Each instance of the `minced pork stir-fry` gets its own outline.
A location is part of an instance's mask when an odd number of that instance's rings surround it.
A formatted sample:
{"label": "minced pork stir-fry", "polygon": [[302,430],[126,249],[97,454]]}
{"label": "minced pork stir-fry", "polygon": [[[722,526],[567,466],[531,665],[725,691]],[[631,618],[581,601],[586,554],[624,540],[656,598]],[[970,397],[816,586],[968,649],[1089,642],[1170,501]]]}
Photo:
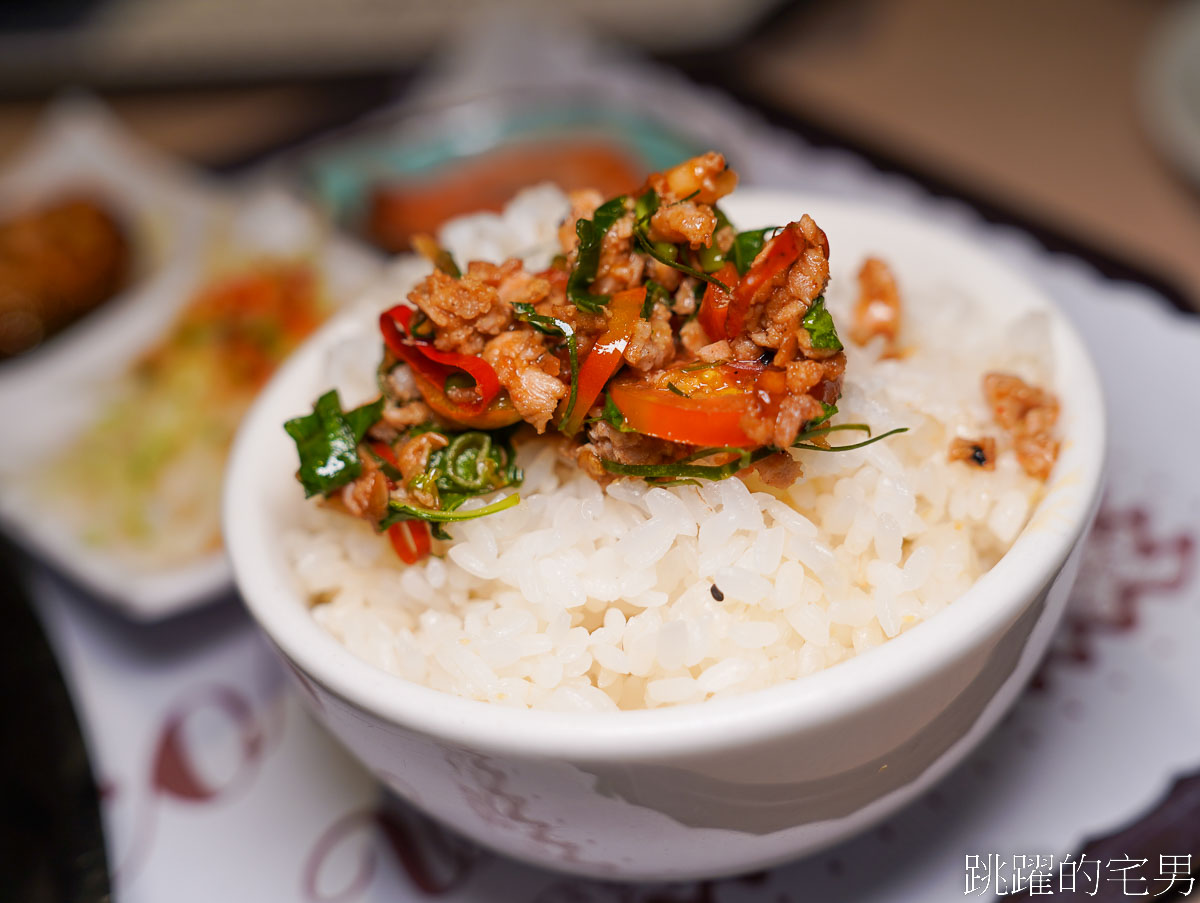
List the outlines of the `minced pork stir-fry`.
{"label": "minced pork stir-fry", "polygon": [[[709,152],[649,178],[638,192],[606,200],[594,191],[574,192],[570,214],[559,231],[562,253],[542,272],[528,272],[516,258],[497,264],[472,260],[464,271],[428,236],[414,242],[436,269],[400,303],[379,318],[385,350],[378,372],[380,399],[346,413],[334,391],[319,398],[312,413],[285,424],[301,455],[299,478],[306,490],[388,531],[399,556],[410,563],[426,555],[445,522],[481,517],[518,503],[515,493],[484,507],[460,510],[466,500],[521,483],[512,442],[518,429],[560,435],[562,454],[600,482],[628,475],[659,484],[722,479],[752,467],[769,485],[788,486],[803,473],[790,448],[830,451],[857,447],[884,437],[831,447],[827,436],[841,430],[871,431],[863,424],[833,424],[846,366],[844,347],[822,297],[829,275],[827,236],[808,215],[782,226],[737,232],[717,204],[738,182],[720,153]],[[900,311],[899,295],[885,264],[872,260],[859,277],[862,296],[851,332],[857,342],[882,336],[894,354]],[[982,440],[949,454],[985,467],[993,445]],[[1042,435],[1054,424],[1043,416],[1028,433]],[[1058,446],[1037,452],[1052,462]],[[1019,429],[1024,413],[1008,418]]]}

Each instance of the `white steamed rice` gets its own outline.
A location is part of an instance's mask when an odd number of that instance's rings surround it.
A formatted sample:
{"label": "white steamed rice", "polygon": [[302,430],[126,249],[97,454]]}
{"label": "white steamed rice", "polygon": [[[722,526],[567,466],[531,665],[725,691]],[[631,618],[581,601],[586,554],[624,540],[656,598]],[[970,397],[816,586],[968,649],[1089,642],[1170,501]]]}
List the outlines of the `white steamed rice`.
{"label": "white steamed rice", "polygon": [[[902,285],[909,354],[901,360],[879,359],[880,347],[852,348],[837,422],[869,422],[876,431],[907,425],[909,432],[855,452],[801,454],[806,476],[784,492],[736,478],[697,487],[653,488],[626,479],[603,489],[580,471],[559,461],[552,442],[530,441],[518,452],[526,473],[519,505],[500,514],[450,526],[443,556],[405,567],[367,523],[305,503],[284,542],[317,621],[356,655],[390,673],[443,691],[509,706],[567,710],[635,709],[704,701],[800,678],[882,644],[946,607],[993,565],[1018,535],[1040,493],[1040,484],[1023,473],[1005,442],[993,473],[946,460],[952,436],[998,435],[983,401],[979,381],[986,370],[1004,369],[1049,386],[1049,343],[1030,347],[1030,338],[1047,332],[1032,316],[1000,328],[982,328],[971,300],[930,287]],[[502,257],[547,247],[566,208],[561,193],[544,185],[521,194],[502,216],[486,214],[458,219],[443,231],[442,239],[460,260]],[[425,268],[403,260],[367,304],[394,304]],[[826,300],[839,323],[846,323],[856,287],[844,278],[832,284]],[[340,362],[371,378],[359,354]],[[835,444],[862,437],[834,433]],[[339,377],[336,354],[329,379]]]}

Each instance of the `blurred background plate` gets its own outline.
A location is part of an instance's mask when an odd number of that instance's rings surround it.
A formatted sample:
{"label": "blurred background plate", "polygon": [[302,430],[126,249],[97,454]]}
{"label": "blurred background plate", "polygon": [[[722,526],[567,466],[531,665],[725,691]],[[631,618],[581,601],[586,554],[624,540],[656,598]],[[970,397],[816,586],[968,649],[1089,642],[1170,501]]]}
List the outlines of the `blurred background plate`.
{"label": "blurred background plate", "polygon": [[[155,155],[132,140],[96,101],[71,99],[57,105],[26,154],[0,178],[0,197],[14,210],[82,191],[101,197],[124,220],[134,263],[129,288],[34,348],[0,362],[0,419],[11,425],[0,453],[0,522],[11,537],[95,595],[139,619],[159,619],[211,599],[230,589],[230,574],[220,544],[217,510],[224,455],[243,408],[282,356],[339,304],[353,299],[378,273],[378,256],[331,232],[312,210],[279,188],[217,184]],[[25,270],[41,265],[27,255],[9,267],[19,297]],[[60,267],[60,239],[37,238],[51,247],[45,267]]]}
{"label": "blurred background plate", "polygon": [[568,190],[595,186],[607,196],[635,189],[649,171],[658,170],[707,149],[701,142],[651,116],[605,99],[604,92],[578,84],[562,88],[511,88],[444,105],[436,102],[398,105],[295,150],[274,164],[290,173],[342,227],[390,253],[407,252],[412,234],[433,231],[448,218],[482,209],[496,211],[520,188],[550,180]]}

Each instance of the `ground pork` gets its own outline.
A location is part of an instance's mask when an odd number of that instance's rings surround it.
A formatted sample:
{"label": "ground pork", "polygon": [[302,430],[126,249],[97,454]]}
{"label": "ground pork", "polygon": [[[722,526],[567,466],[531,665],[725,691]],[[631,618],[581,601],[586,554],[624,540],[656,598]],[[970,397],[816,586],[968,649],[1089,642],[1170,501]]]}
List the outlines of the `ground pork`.
{"label": "ground pork", "polygon": [[508,392],[518,413],[540,433],[544,431],[559,402],[568,392],[567,386],[557,378],[560,370],[560,361],[548,351],[540,334],[528,329],[520,329],[504,333],[489,341],[483,351],[483,359],[494,368],[500,382]]}
{"label": "ground pork", "polygon": [[963,461],[988,471],[995,470],[996,442],[993,437],[984,436],[976,439],[957,437],[952,440],[948,453],[948,460],[952,462]]}
{"label": "ground pork", "polygon": [[602,421],[590,423],[587,429],[588,442],[575,451],[575,460],[590,476],[602,482],[607,482],[615,478],[613,474],[604,469],[601,460],[608,460],[623,464],[638,465],[648,465],[668,463],[678,459],[682,447],[672,442],[636,433],[625,433]]}
{"label": "ground pork", "polygon": [[576,228],[577,221],[581,219],[589,219],[594,215],[595,211],[604,201],[603,195],[595,189],[582,189],[567,193],[570,206],[570,211],[558,230],[558,237],[563,254],[571,254],[576,248],[578,244],[578,238]]}
{"label": "ground pork", "polygon": [[770,283],[759,288],[751,300],[746,319],[746,331],[751,339],[761,347],[774,349],[791,348],[794,341],[805,342],[808,333],[800,328],[800,322],[818,296],[823,293],[829,277],[828,242],[825,234],[807,214],[801,220],[789,225],[801,250],[798,258],[786,271]]}
{"label": "ground pork", "polygon": [[675,350],[674,338],[671,326],[669,309],[661,305],[655,305],[649,320],[639,319],[634,325],[633,330],[624,352],[624,358],[629,365],[643,372],[662,367],[674,358]]}
{"label": "ground pork", "polygon": [[803,466],[789,452],[781,451],[766,457],[752,465],[750,469],[756,472],[762,481],[768,485],[782,489],[790,486],[803,475]]}
{"label": "ground pork", "polygon": [[885,354],[894,355],[901,321],[901,304],[898,288],[892,272],[885,262],[872,256],[864,262],[858,274],[859,294],[854,310],[849,332],[850,337],[856,344],[863,345],[881,335],[885,341]]}
{"label": "ground pork", "polygon": [[666,206],[661,206],[650,216],[649,229],[649,238],[653,241],[665,241],[674,244],[686,242],[694,249],[711,246],[717,221],[711,207],[699,205],[693,202],[679,202]]}
{"label": "ground pork", "polygon": [[409,294],[408,299],[420,309],[436,327],[434,343],[439,350],[478,355],[489,337],[499,334],[512,323],[512,307],[501,300],[497,287],[500,267],[491,264],[472,262],[467,273],[458,280],[436,269]]}
{"label": "ground pork", "polygon": [[379,521],[386,513],[388,504],[389,490],[387,480],[371,456],[360,451],[359,456],[361,467],[360,475],[342,489],[341,500],[347,511],[355,516],[364,518],[374,523]]}
{"label": "ground pork", "polygon": [[1027,474],[1043,481],[1048,477],[1059,451],[1059,442],[1052,434],[1059,415],[1059,402],[1053,394],[1035,386],[1031,386],[1015,375],[992,372],[983,377],[983,390],[997,423],[1011,435],[1018,460]]}

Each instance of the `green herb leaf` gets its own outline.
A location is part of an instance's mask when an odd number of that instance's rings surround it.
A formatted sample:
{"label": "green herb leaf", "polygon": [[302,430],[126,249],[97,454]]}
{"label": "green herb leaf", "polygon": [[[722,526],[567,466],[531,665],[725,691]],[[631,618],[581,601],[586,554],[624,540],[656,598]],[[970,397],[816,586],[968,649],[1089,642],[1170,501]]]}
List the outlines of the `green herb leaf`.
{"label": "green herb leaf", "polygon": [[741,232],[736,235],[731,251],[733,260],[740,276],[745,274],[750,268],[755,258],[761,251],[767,240],[767,233],[773,233],[782,227],[773,226],[760,229]]}
{"label": "green herb leaf", "polygon": [[422,520],[435,523],[443,523],[464,521],[486,516],[514,507],[520,502],[519,494],[514,493],[482,508],[466,511],[427,508],[393,500],[389,502],[389,512],[379,524],[379,529],[384,530],[396,523],[406,520]]}
{"label": "green herb leaf", "polygon": [[812,348],[839,351],[844,347],[838,336],[832,316],[824,306],[824,300],[822,296],[818,296],[800,323],[809,332]]}
{"label": "green herb leaf", "polygon": [[659,199],[656,193],[652,190],[642,195],[635,203],[635,217],[634,236],[639,249],[661,263],[700,280],[710,283],[727,292],[731,291],[730,287],[706,273],[682,262],[677,247],[664,242],[652,242],[649,238],[648,231],[650,218],[659,207]]}
{"label": "green herb leaf", "polygon": [[[824,402],[819,402],[822,406],[823,411],[822,415],[807,422],[804,426],[804,430],[810,430],[826,422],[839,411],[835,404],[828,404]],[[870,433],[869,427],[867,432]]]}
{"label": "green herb leaf", "polygon": [[592,219],[581,219],[576,222],[576,231],[579,241],[575,268],[568,276],[566,290],[567,296],[579,310],[590,313],[599,313],[609,301],[609,295],[591,293],[588,289],[596,277],[602,241],[606,233],[625,212],[626,196],[621,195],[608,201],[596,209]]}
{"label": "green herb leaf", "polygon": [[686,393],[680,389],[673,383],[667,382],[667,389],[678,396],[686,398],[691,397]]}
{"label": "green herb leaf", "polygon": [[601,415],[594,418],[590,418],[588,422],[604,422],[621,432],[637,432],[627,425],[625,417],[613,400],[610,393],[605,392],[605,399]]}
{"label": "green herb leaf", "polygon": [[560,427],[570,419],[577,400],[579,368],[577,338],[574,328],[564,320],[536,313],[533,305],[525,302],[516,302],[512,305],[517,319],[528,323],[541,333],[548,335],[558,335],[564,338],[567,346],[571,373],[571,379],[568,400],[559,423]]}
{"label": "green herb leaf", "polygon": [[737,449],[738,457],[724,465],[699,465],[683,462],[655,465],[644,465],[624,464],[607,459],[601,459],[601,464],[607,471],[622,475],[641,477],[650,482],[675,481],[687,479],[717,481],[728,478],[753,463],[775,452],[773,447],[765,447],[753,451]]}
{"label": "green herb leaf", "polygon": [[506,487],[519,485],[523,479],[523,473],[516,463],[516,456],[510,440],[511,430],[499,430],[491,432],[474,430],[457,433],[444,433],[449,443],[428,453],[424,471],[409,481],[408,488],[435,496],[438,510],[454,510],[469,498],[489,493]]}
{"label": "green herb leaf", "polygon": [[368,446],[367,451],[370,455],[386,478],[395,482],[402,482],[403,476],[401,472],[387,460],[376,453],[373,449]]}
{"label": "green herb leaf", "polygon": [[653,258],[663,264],[700,280],[714,285],[727,293],[732,289],[724,283],[712,276],[686,264],[664,253],[657,247],[658,243],[652,243],[648,238],[644,230],[635,228],[634,235],[639,248]]}
{"label": "green herb leaf", "polygon": [[457,279],[461,278],[461,271],[449,250],[442,248],[433,261],[435,268],[452,277]]}
{"label": "green herb leaf", "polygon": [[[870,438],[861,442],[848,445],[826,447],[810,444],[805,444],[798,439],[791,447],[795,448],[826,452],[838,452],[858,449],[870,445],[894,435],[905,432],[909,429],[904,427],[891,430],[885,433]],[[824,432],[830,432],[840,428],[852,428],[848,427],[829,427],[824,430],[810,431],[809,435],[814,435]],[[869,428],[862,425],[853,425],[854,428],[869,432]]]}
{"label": "green herb leaf", "polygon": [[349,483],[360,475],[362,466],[357,453],[357,446],[369,428],[382,417],[383,398],[344,413],[336,390],[331,390],[318,399],[311,414],[289,420],[283,426],[295,442],[300,460],[298,476],[307,497],[328,493]]}
{"label": "green herb leaf", "polygon": [[654,306],[659,302],[669,305],[671,300],[670,294],[664,286],[653,280],[647,280],[645,284],[646,294],[641,313],[641,319],[646,320],[650,319]]}
{"label": "green herb leaf", "polygon": [[[732,476],[743,469],[779,451],[772,445],[752,450],[734,447],[703,448],[677,462],[655,465],[634,465],[621,463],[607,459],[601,459],[602,466],[611,473],[642,478],[657,485],[678,485],[681,481],[694,480],[718,481]],[[839,431],[872,431],[866,424],[839,424],[806,430],[798,436],[793,448],[831,452],[847,451],[861,448],[900,433],[906,432],[907,428],[897,428],[855,444],[828,447],[806,444],[803,440]],[[691,462],[722,453],[736,454],[736,458],[723,465],[699,465]]]}

